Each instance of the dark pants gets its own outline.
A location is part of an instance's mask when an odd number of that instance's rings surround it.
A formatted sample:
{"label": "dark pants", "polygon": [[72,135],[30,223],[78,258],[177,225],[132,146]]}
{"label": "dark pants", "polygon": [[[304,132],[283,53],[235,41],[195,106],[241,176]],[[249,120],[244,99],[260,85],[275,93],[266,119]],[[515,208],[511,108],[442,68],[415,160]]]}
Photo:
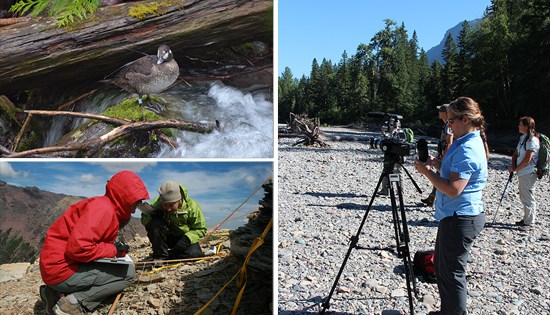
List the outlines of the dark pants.
{"label": "dark pants", "polygon": [[466,273],[468,256],[474,240],[480,233],[484,226],[486,220],[484,212],[476,216],[457,216],[447,217],[440,221],[438,228],[435,249],[435,269],[438,287],[441,300],[441,315],[462,315],[467,314],[467,288]]}
{"label": "dark pants", "polygon": [[167,224],[163,219],[154,217],[145,227],[147,231],[147,235],[152,245],[154,259],[177,259],[190,258],[203,257],[204,255],[198,243],[192,244],[183,249],[176,249],[174,248],[176,244],[183,236],[179,236],[171,233]]}

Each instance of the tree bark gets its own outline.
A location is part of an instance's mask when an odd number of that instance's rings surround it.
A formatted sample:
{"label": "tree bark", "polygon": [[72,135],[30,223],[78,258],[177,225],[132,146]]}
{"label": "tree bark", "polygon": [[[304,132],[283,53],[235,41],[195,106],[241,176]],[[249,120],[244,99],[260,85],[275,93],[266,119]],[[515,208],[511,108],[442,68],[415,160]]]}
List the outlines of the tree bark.
{"label": "tree bark", "polygon": [[[68,85],[91,85],[123,65],[140,57],[135,51],[139,51],[154,55],[160,44],[167,43],[171,48],[181,68],[185,71],[185,61],[203,58],[208,53],[213,55],[218,50],[256,41],[267,43],[272,47],[273,35],[273,0],[189,0],[160,9],[159,15],[149,15],[141,20],[130,17],[128,11],[130,7],[134,6],[139,2],[132,2],[98,9],[92,18],[65,28],[55,28],[55,19],[48,17],[33,18],[30,22],[24,22],[0,28],[0,75],[0,92],[7,95],[29,90],[63,90]],[[149,0],[142,3],[154,2]]]}

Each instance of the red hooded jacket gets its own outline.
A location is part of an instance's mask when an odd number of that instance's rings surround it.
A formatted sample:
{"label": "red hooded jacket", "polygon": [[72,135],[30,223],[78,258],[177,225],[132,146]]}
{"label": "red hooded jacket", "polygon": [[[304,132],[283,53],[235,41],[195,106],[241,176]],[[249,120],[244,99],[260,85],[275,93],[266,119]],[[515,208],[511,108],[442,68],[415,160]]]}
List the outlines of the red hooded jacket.
{"label": "red hooded jacket", "polygon": [[141,200],[149,200],[149,195],[143,182],[136,174],[130,171],[121,171],[113,176],[106,185],[106,194],[102,196],[92,197],[81,201],[68,207],[64,214],[56,220],[48,230],[40,254],[40,269],[42,278],[45,284],[49,285],[61,283],[74,274],[78,269],[80,264],[100,258],[116,256],[117,251],[115,243],[120,223],[131,219],[131,205]]}

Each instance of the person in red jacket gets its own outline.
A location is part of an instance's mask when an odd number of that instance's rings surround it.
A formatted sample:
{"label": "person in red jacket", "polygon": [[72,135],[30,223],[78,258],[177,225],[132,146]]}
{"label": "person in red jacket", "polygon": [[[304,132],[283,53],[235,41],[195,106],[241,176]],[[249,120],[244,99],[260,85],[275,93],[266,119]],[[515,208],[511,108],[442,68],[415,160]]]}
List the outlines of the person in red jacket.
{"label": "person in red jacket", "polygon": [[150,197],[143,182],[135,173],[126,170],[116,174],[107,182],[105,195],[88,198],[72,205],[48,229],[40,254],[40,272],[45,285],[40,287],[40,295],[48,314],[81,314],[95,309],[104,298],[120,292],[132,283],[135,275],[135,265],[94,262],[94,260],[107,257],[124,256],[129,249],[127,245],[116,241],[119,228],[129,221],[137,206]]}

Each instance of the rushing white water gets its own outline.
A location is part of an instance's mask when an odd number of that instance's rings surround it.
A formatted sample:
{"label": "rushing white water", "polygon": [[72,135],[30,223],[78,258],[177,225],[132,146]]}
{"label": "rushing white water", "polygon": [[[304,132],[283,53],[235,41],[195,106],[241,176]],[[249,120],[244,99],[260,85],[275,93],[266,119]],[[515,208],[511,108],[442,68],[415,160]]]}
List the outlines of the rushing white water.
{"label": "rushing white water", "polygon": [[[221,130],[206,134],[201,134],[187,131],[173,130],[178,146],[175,150],[171,147],[163,144],[157,157],[192,158],[269,158],[273,157],[273,133],[274,129],[273,124],[274,119],[272,98],[265,89],[258,92],[250,92],[227,86],[217,80],[216,82],[193,82],[192,86],[180,84],[156,96],[164,103],[169,104],[165,111],[160,114],[166,118],[181,119],[192,122],[203,122],[212,123],[218,120],[221,126]],[[92,96],[80,102],[74,111],[98,113],[130,96],[128,93],[106,87]],[[48,141],[52,144],[59,139],[61,124],[54,123],[48,135]],[[71,129],[76,127],[84,121],[80,119],[73,121]]]}

